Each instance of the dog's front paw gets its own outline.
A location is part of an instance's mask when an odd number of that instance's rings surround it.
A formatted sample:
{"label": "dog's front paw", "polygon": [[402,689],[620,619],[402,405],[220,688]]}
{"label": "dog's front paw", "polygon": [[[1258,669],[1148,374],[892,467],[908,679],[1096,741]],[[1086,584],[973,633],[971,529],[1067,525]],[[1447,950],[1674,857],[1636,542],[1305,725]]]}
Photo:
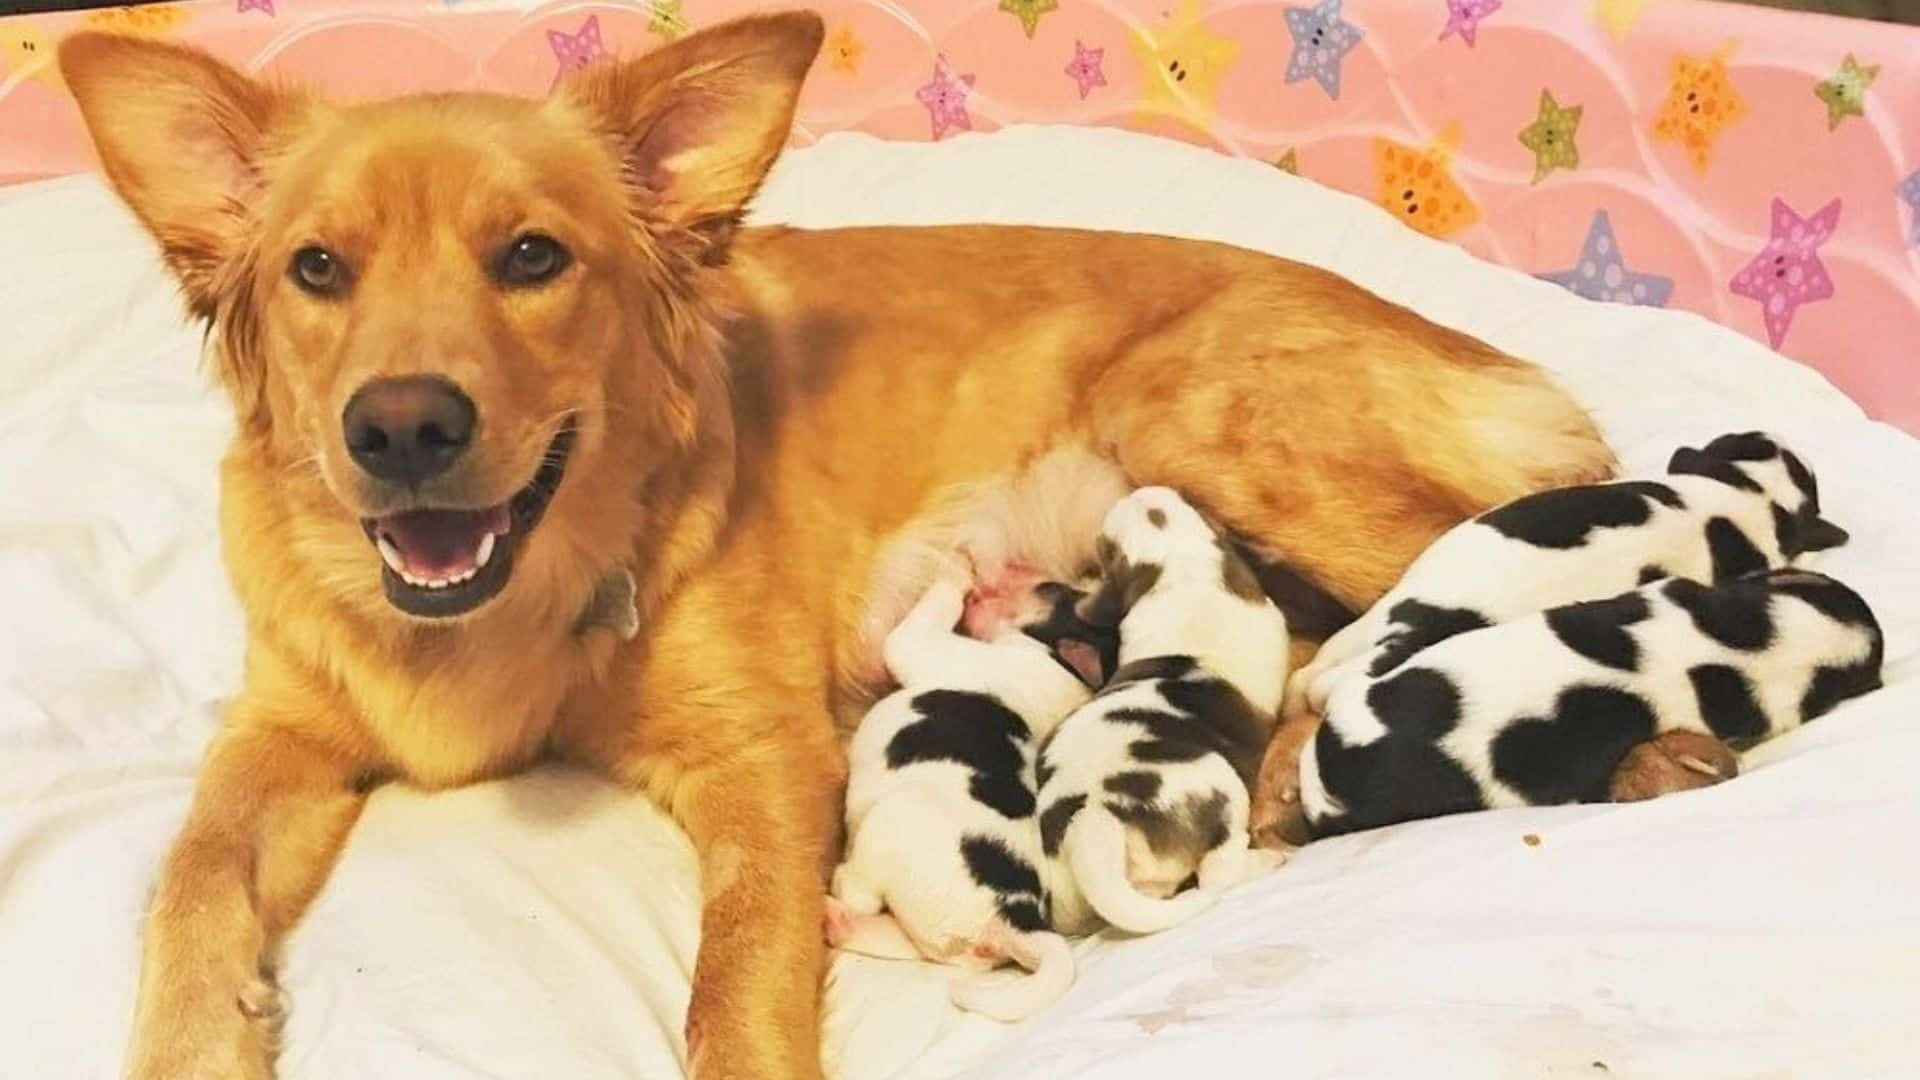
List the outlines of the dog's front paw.
{"label": "dog's front paw", "polygon": [[1639,801],[1670,793],[1710,786],[1734,777],[1738,772],[1738,759],[1732,750],[1714,736],[1676,729],[1632,748],[1613,773],[1609,787],[1609,797],[1616,802]]}
{"label": "dog's front paw", "polygon": [[1284,717],[1271,739],[1262,760],[1251,797],[1249,829],[1256,847],[1273,847],[1283,843],[1297,845],[1305,842],[1304,818],[1300,809],[1300,760],[1307,741],[1317,732],[1321,720],[1313,714],[1304,712]]}
{"label": "dog's front paw", "polygon": [[124,1075],[130,1080],[272,1080],[274,1055],[286,1010],[282,991],[263,978],[246,980],[233,995],[209,995],[175,1009],[145,1008],[136,1020],[136,1028]]}

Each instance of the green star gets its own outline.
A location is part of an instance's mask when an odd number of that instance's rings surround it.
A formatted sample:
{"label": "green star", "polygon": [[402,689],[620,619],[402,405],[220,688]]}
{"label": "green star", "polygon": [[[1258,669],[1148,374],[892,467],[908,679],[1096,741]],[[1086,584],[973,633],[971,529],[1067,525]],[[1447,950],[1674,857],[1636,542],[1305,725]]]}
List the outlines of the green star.
{"label": "green star", "polygon": [[1020,22],[1026,35],[1031,38],[1035,35],[1041,16],[1058,9],[1058,0],[1000,0],[998,10],[1014,15]]}
{"label": "green star", "polygon": [[1297,149],[1289,147],[1281,157],[1272,162],[1275,167],[1290,174],[1299,175],[1297,159]]}
{"label": "green star", "polygon": [[1548,90],[1542,89],[1537,119],[1519,133],[1519,141],[1535,154],[1536,170],[1532,183],[1537,183],[1557,168],[1575,169],[1579,163],[1576,135],[1584,106],[1560,107]]}
{"label": "green star", "polygon": [[1879,65],[1864,66],[1858,63],[1852,54],[1847,54],[1840,68],[1833,76],[1816,84],[1814,94],[1827,106],[1830,131],[1836,128],[1846,116],[1864,116],[1863,104],[1866,91],[1881,70]]}
{"label": "green star", "polygon": [[677,38],[686,33],[688,26],[684,14],[684,0],[651,0],[650,7],[651,11],[647,31],[669,40]]}

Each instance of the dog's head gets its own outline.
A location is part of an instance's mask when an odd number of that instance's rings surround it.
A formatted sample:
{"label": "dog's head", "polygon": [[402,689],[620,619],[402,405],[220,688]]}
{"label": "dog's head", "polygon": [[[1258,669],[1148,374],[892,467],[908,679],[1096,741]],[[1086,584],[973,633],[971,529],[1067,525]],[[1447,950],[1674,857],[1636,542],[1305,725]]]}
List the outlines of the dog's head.
{"label": "dog's head", "polygon": [[1671,474],[1704,476],[1768,499],[1772,504],[1781,552],[1787,558],[1837,547],[1849,540],[1848,532],[1821,516],[1817,479],[1801,458],[1774,436],[1759,431],[1720,435],[1701,448],[1681,447],[1670,458],[1667,471]]}
{"label": "dog's head", "polygon": [[59,58],[112,184],[154,236],[194,315],[210,323],[219,379],[232,399],[248,453],[262,458],[303,526],[301,551],[324,581],[367,608],[427,619],[468,615],[508,589],[585,588],[631,551],[650,483],[697,451],[724,405],[716,335],[718,266],[743,209],[786,140],[799,88],[822,38],[817,16],[789,13],[727,23],[632,60],[589,67],[542,101],[483,94],[420,95],[346,106],[266,85],[187,47],[83,32],[65,40]]}
{"label": "dog's head", "polygon": [[1117,626],[1145,595],[1164,584],[1221,588],[1252,603],[1269,603],[1253,571],[1214,523],[1170,487],[1142,487],[1117,502],[1106,515],[1096,549],[1101,571],[1101,586],[1079,606],[1080,617],[1097,626]]}

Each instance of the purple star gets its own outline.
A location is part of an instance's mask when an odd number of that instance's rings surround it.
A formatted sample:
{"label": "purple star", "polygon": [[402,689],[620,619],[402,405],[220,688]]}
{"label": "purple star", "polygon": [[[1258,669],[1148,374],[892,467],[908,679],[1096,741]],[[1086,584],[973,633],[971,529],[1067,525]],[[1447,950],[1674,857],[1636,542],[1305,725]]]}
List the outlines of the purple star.
{"label": "purple star", "polygon": [[1088,49],[1076,38],[1074,58],[1064,70],[1077,84],[1080,99],[1085,100],[1093,87],[1107,85],[1102,68],[1104,48]]}
{"label": "purple star", "polygon": [[237,0],[236,9],[236,14],[244,13],[251,10],[260,11],[270,16],[275,16],[274,0]]}
{"label": "purple star", "polygon": [[937,140],[950,129],[971,130],[971,121],[966,106],[967,97],[975,82],[975,74],[961,74],[957,78],[952,75],[946,57],[942,55],[937,57],[932,79],[916,90],[916,97],[928,110],[931,128],[931,137]]}
{"label": "purple star", "polygon": [[588,17],[577,32],[569,34],[564,31],[551,29],[547,30],[547,39],[558,65],[554,83],[556,84],[569,73],[581,70],[606,55],[596,14]]}
{"label": "purple star", "polygon": [[1502,6],[1502,0],[1446,0],[1448,20],[1439,37],[1439,41],[1457,33],[1470,48],[1475,45],[1479,22]]}
{"label": "purple star", "polygon": [[1911,207],[1913,215],[1910,234],[1910,245],[1920,249],[1920,170],[1917,170],[1904,181],[1897,190],[1897,194]]}
{"label": "purple star", "polygon": [[1364,36],[1360,30],[1341,18],[1342,0],[1323,0],[1314,8],[1286,8],[1285,17],[1294,45],[1283,80],[1290,84],[1310,77],[1319,83],[1333,100],[1339,97],[1341,64],[1345,55],[1353,49]]}
{"label": "purple star", "polygon": [[1841,200],[1836,198],[1808,219],[1803,219],[1776,196],[1772,202],[1771,237],[1766,246],[1732,278],[1729,288],[1736,295],[1761,301],[1771,347],[1779,348],[1800,305],[1832,297],[1835,287],[1816,251],[1835,231],[1841,210]]}
{"label": "purple star", "polygon": [[1594,214],[1578,260],[1571,269],[1538,275],[1542,279],[1559,285],[1586,299],[1642,306],[1664,307],[1669,300],[1674,284],[1671,278],[1628,270],[1613,232],[1607,210],[1598,210]]}

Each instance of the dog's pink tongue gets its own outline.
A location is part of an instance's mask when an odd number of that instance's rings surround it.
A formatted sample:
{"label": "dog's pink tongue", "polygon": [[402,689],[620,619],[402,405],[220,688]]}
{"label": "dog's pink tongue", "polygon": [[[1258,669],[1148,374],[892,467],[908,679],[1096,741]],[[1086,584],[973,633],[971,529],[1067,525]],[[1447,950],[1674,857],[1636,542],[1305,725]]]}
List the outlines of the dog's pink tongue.
{"label": "dog's pink tongue", "polygon": [[414,510],[377,519],[376,527],[398,553],[408,573],[417,578],[438,580],[461,575],[475,567],[482,541],[489,534],[504,534],[510,530],[509,508],[504,504],[479,510]]}

